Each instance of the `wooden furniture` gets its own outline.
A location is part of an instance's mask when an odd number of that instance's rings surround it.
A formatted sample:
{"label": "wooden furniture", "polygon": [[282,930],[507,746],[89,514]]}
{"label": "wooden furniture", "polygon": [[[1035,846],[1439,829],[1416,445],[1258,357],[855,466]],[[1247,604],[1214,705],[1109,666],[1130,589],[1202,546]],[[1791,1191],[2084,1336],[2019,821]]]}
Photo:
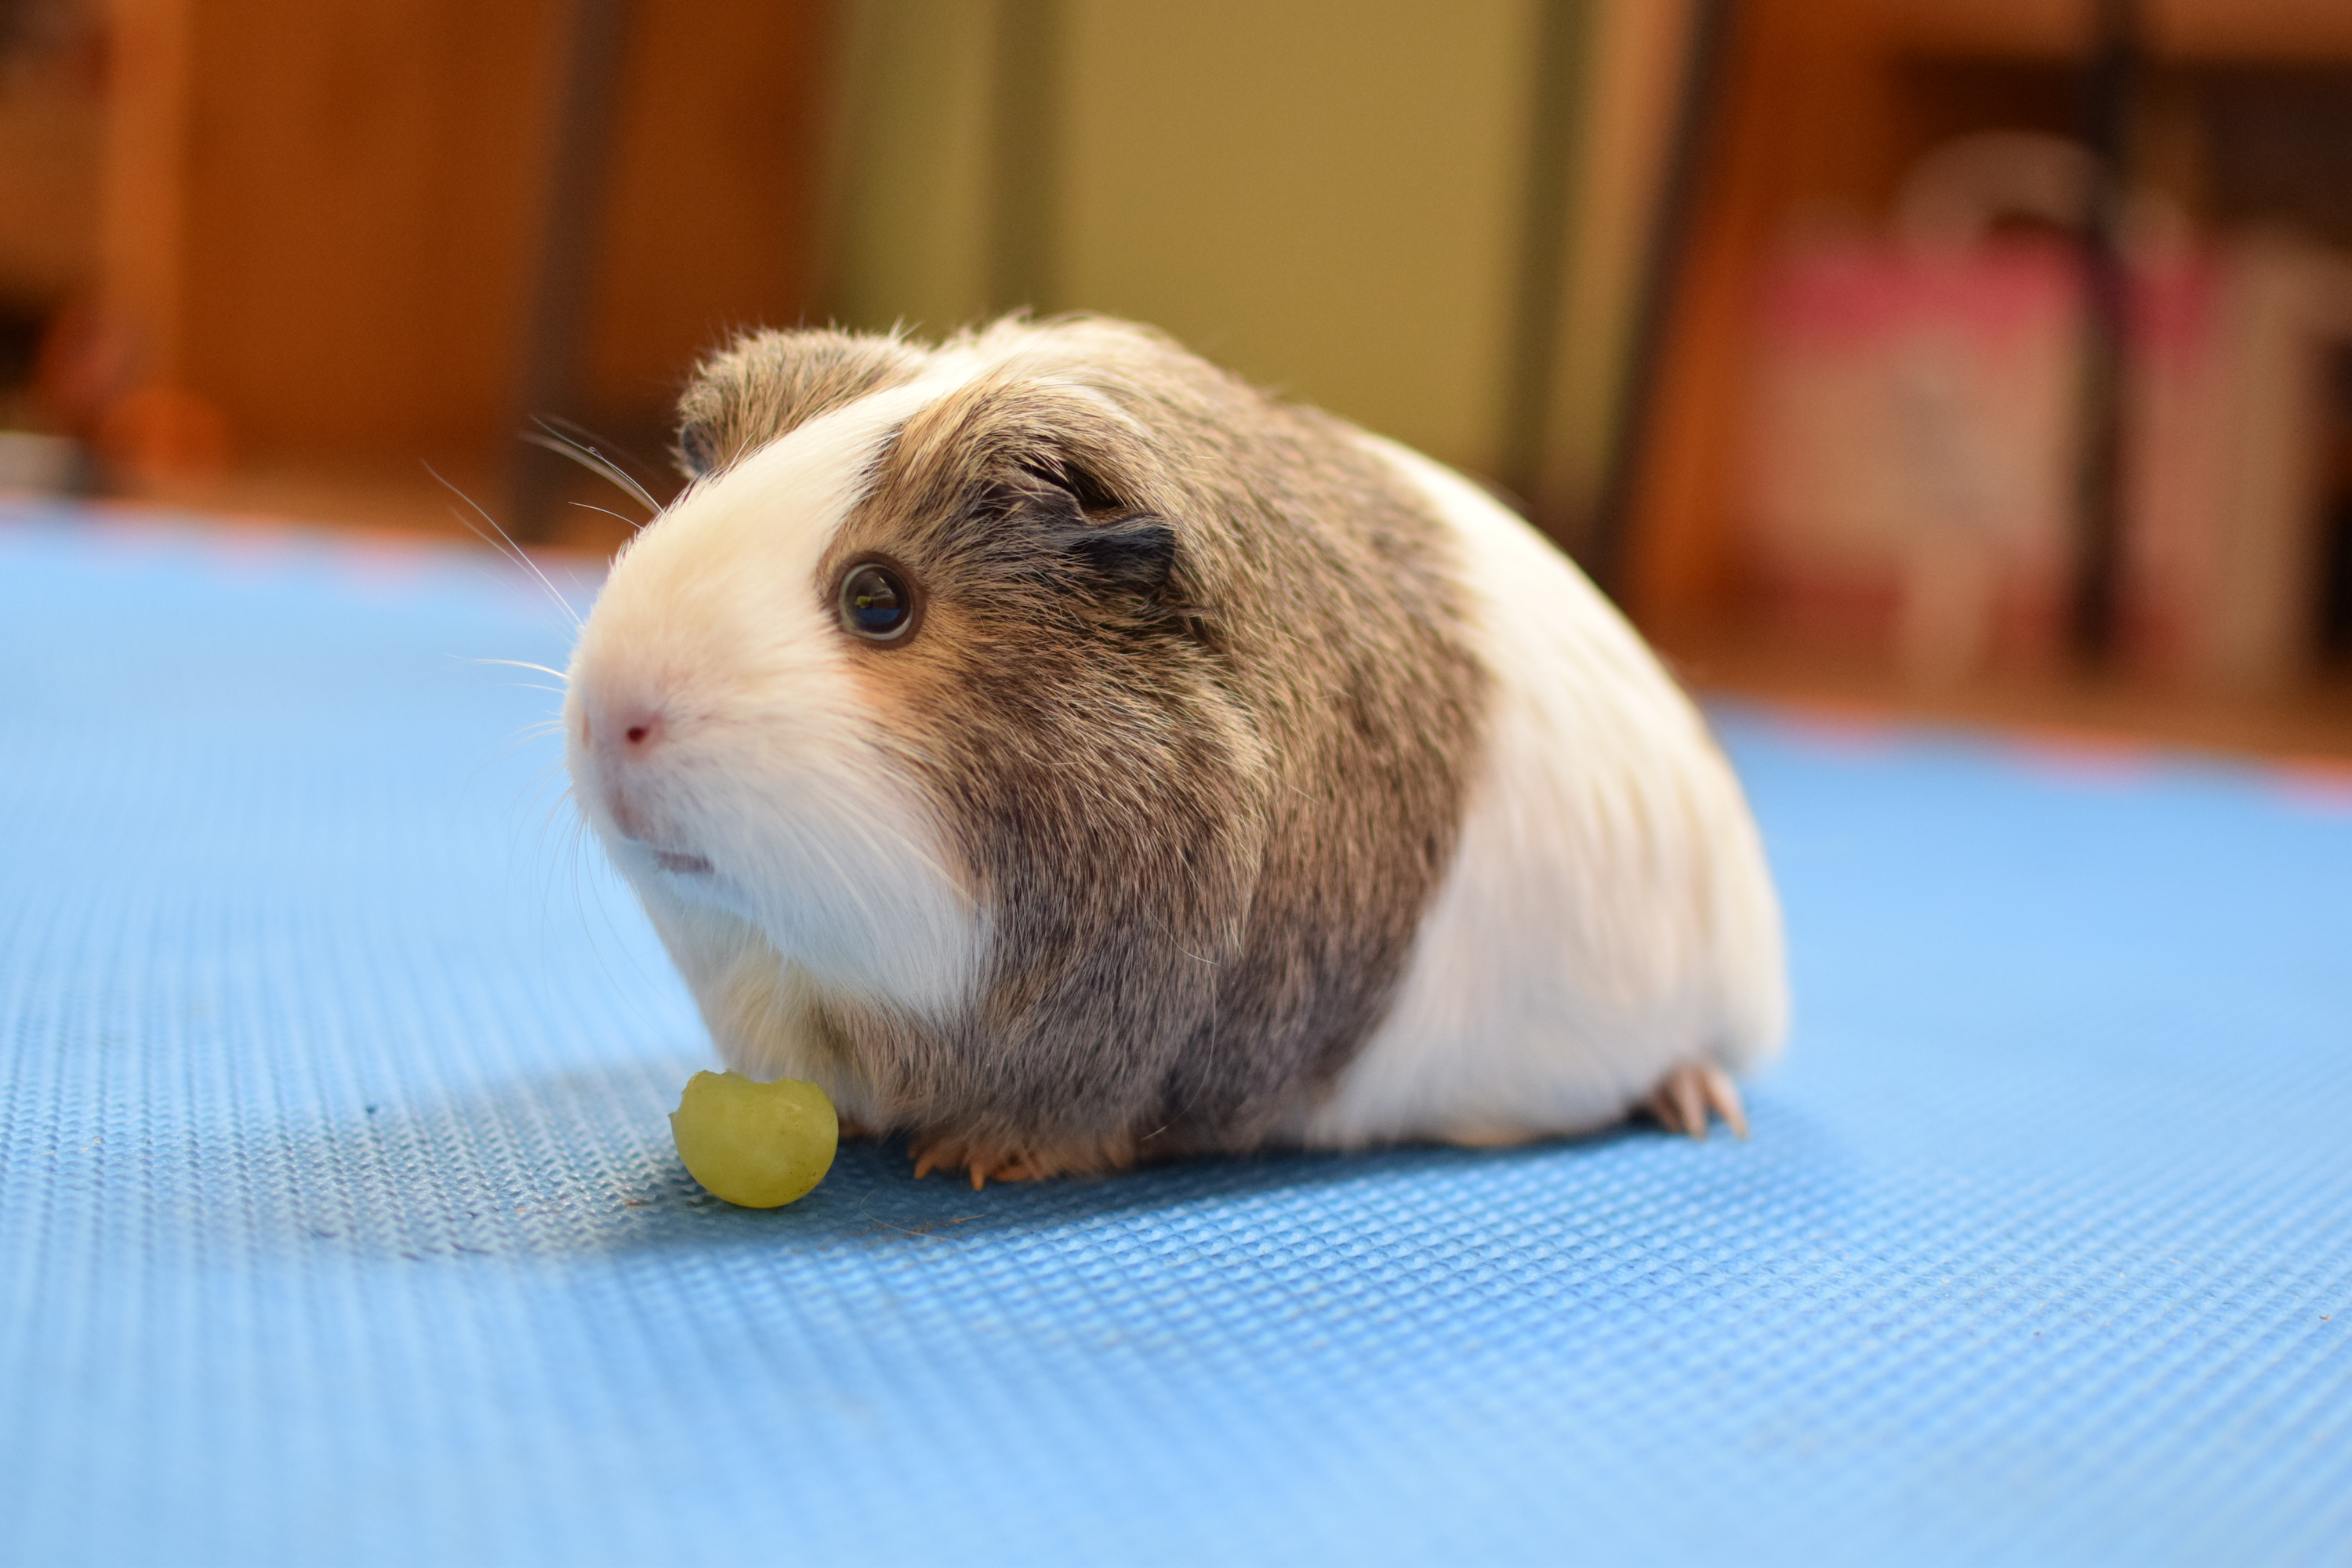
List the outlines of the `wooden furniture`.
{"label": "wooden furniture", "polygon": [[[1878,223],[1903,173],[1926,150],[1964,132],[2004,126],[2079,132],[2081,78],[2094,42],[2095,0],[1748,0],[1740,6],[1731,67],[1714,127],[1708,165],[1658,374],[1651,439],[1643,457],[1628,592],[1637,614],[1665,635],[1736,613],[1748,585],[1737,527],[1738,462],[1756,291],[1772,251],[1793,225]],[[2159,180],[2183,185],[2198,154],[2165,98],[2189,72],[2315,69],[2352,65],[2352,9],[2326,0],[2145,0],[2136,8],[2149,81],[2162,90],[2142,98],[2135,116],[2139,153]],[[2226,191],[2188,195],[2226,206]]]}
{"label": "wooden furniture", "polygon": [[[514,504],[516,436],[531,416],[558,415],[617,437],[658,467],[667,410],[684,365],[738,323],[797,320],[812,285],[824,16],[819,0],[115,0],[102,201],[101,357],[110,363],[100,443],[121,468],[167,490],[209,470],[312,489],[340,480],[438,506],[419,462],[433,462],[497,513]],[[598,57],[582,39],[602,19],[614,45]],[[542,510],[522,523],[562,534],[562,519]],[[553,318],[533,305],[551,291],[564,296]]]}

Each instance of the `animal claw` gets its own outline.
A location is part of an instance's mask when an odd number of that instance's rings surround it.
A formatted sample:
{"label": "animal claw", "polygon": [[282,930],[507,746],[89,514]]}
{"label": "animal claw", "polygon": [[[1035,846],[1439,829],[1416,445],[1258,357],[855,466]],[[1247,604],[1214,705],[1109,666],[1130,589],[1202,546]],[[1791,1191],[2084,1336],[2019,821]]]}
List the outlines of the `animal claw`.
{"label": "animal claw", "polygon": [[1068,1171],[1090,1171],[1124,1168],[1134,1162],[1132,1146],[1081,1150],[1075,1155],[1060,1147],[1025,1148],[971,1142],[950,1132],[933,1138],[911,1140],[915,1178],[921,1179],[935,1170],[964,1170],[975,1192],[983,1190],[987,1182],[1042,1182]]}
{"label": "animal claw", "polygon": [[1666,1130],[1702,1141],[1707,1136],[1711,1115],[1719,1115],[1735,1135],[1743,1140],[1748,1137],[1748,1124],[1740,1097],[1732,1080],[1719,1069],[1708,1065],[1685,1064],[1673,1068],[1643,1102],[1643,1108]]}
{"label": "animal claw", "polygon": [[1748,1127],[1742,1102],[1735,1084],[1719,1070],[1709,1068],[1702,1070],[1702,1090],[1708,1105],[1716,1110],[1738,1139],[1745,1141],[1748,1135]]}

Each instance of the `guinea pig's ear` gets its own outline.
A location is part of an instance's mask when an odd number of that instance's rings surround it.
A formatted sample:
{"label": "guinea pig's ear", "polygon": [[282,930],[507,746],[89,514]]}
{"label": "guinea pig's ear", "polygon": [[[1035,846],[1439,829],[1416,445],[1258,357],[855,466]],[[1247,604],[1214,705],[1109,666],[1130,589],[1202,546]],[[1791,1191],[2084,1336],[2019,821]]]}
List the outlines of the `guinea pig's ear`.
{"label": "guinea pig's ear", "polygon": [[1064,556],[1098,590],[1164,602],[1173,598],[1178,556],[1177,532],[1163,516],[1128,506],[1115,489],[1087,466],[1066,458],[1024,464],[1028,475],[1041,482],[1031,493],[1030,508],[1045,526],[1042,543]]}
{"label": "guinea pig's ear", "polygon": [[1092,467],[1076,458],[1065,455],[1035,459],[1023,466],[1029,476],[1068,495],[1082,511],[1092,515],[1128,509],[1122,498],[1111,486],[1099,478]]}
{"label": "guinea pig's ear", "polygon": [[1069,535],[1064,548],[1097,581],[1116,591],[1158,599],[1172,594],[1178,554],[1177,534],[1166,520],[1151,513],[1132,513],[1098,521],[1090,521]]}

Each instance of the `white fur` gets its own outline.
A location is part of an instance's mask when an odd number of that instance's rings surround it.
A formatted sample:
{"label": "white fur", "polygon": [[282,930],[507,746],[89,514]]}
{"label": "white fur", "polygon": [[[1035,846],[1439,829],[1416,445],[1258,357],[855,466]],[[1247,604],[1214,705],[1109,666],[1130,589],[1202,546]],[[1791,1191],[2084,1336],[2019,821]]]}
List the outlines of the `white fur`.
{"label": "white fur", "polygon": [[1496,683],[1486,747],[1452,868],[1423,926],[1391,1013],[1302,1129],[1307,1143],[1339,1148],[1416,1137],[1482,1142],[1591,1129],[1614,1121],[1683,1062],[1746,1070],[1777,1051],[1788,1014],[1780,912],[1754,825],[1738,784],[1695,710],[1636,635],[1576,568],[1522,521],[1461,477],[1403,447],[1365,438],[1430,498],[1458,537],[1483,654]]}
{"label": "white fur", "polygon": [[[987,942],[984,923],[940,830],[914,788],[895,779],[875,742],[865,695],[817,571],[890,431],[971,374],[971,359],[958,355],[939,374],[826,413],[692,489],[639,535],[616,563],[574,652],[566,714],[570,758],[583,810],[628,878],[698,998],[724,1060],[757,1077],[799,1076],[824,1081],[855,1115],[860,1086],[841,1082],[806,1030],[811,987],[936,1016],[956,1008],[975,985]],[[609,760],[583,743],[583,718],[625,713],[638,706],[660,710],[667,732],[652,754],[608,775]],[[666,871],[656,852],[705,857],[709,873]]]}

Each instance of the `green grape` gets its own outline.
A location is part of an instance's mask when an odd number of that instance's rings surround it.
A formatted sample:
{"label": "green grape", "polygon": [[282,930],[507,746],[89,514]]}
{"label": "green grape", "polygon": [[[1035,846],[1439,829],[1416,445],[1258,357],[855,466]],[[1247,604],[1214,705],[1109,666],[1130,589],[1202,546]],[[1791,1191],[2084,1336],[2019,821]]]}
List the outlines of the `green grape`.
{"label": "green grape", "polygon": [[824,1090],[814,1083],[787,1079],[763,1084],[736,1072],[713,1073],[697,1072],[685,1089],[678,1110],[670,1116],[677,1148],[690,1174],[712,1194],[737,1205],[766,1209],[793,1202],[814,1189],[830,1168],[838,1142],[838,1124],[835,1109]]}

